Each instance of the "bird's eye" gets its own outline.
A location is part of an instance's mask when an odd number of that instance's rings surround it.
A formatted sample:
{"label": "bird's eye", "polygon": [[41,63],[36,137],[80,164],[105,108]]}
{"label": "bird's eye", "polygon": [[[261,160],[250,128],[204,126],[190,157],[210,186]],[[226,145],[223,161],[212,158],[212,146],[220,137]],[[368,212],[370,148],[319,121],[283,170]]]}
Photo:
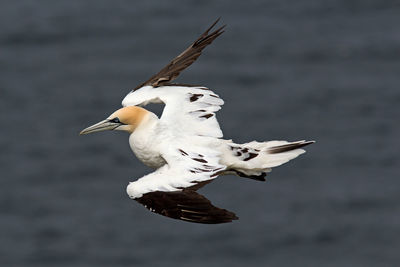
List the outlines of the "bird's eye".
{"label": "bird's eye", "polygon": [[109,121],[115,123],[120,123],[120,121],[118,117],[115,118]]}

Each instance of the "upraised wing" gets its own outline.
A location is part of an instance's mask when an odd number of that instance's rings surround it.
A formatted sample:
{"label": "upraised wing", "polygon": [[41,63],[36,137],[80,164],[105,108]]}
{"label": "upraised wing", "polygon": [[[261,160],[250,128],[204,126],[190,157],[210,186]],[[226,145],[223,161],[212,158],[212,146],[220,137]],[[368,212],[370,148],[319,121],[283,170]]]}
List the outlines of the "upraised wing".
{"label": "upraised wing", "polygon": [[219,19],[218,18],[204,33],[185,50],[175,58],[168,64],[156,74],[146,81],[138,86],[132,91],[134,91],[144,86],[148,85],[154,87],[158,87],[167,84],[176,78],[180,73],[182,71],[188,67],[200,56],[203,49],[210,44],[220,35],[224,32],[223,30],[225,25],[219,28],[210,34],[209,31],[218,23]]}
{"label": "upraised wing", "polygon": [[215,137],[222,137],[222,132],[215,117],[215,112],[219,110],[224,102],[213,92],[204,87],[198,86],[178,85],[169,83],[178,76],[181,71],[193,63],[200,55],[203,49],[219,36],[223,33],[223,26],[211,33],[209,33],[219,20],[218,19],[194,42],[187,49],[174,59],[158,73],[142,84],[137,87],[128,94],[122,102],[122,106],[144,106],[150,103],[163,103],[166,105],[162,115],[161,120],[167,125],[172,126],[177,130],[185,129],[188,135],[193,135]]}
{"label": "upraised wing", "polygon": [[165,107],[160,120],[166,125],[178,131],[184,130],[186,135],[205,136],[219,138],[223,136],[217,120],[215,114],[225,102],[219,96],[212,91],[204,87],[174,86],[163,86],[155,89],[150,86],[146,86],[128,94],[122,102],[122,106],[131,106],[138,105],[143,106],[149,103],[164,103]]}

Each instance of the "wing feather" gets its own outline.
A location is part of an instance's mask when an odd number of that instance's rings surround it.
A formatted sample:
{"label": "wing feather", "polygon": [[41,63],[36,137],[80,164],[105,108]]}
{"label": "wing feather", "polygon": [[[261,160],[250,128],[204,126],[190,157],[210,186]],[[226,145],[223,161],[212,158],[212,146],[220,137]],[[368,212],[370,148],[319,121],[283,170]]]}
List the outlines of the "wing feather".
{"label": "wing feather", "polygon": [[[171,218],[200,223],[220,223],[229,222],[237,218],[234,213],[213,206],[210,201],[203,196],[195,192],[199,188],[210,182],[227,168],[219,163],[219,154],[211,148],[200,147],[195,145],[198,140],[191,138],[194,144],[190,147],[176,142],[169,143],[169,148],[165,147],[163,155],[167,162],[164,166],[134,182],[129,183],[127,190],[129,197],[144,205],[149,210]],[[196,139],[202,139],[201,136]]]}
{"label": "wing feather", "polygon": [[150,86],[146,86],[128,94],[122,102],[122,106],[128,106],[139,105],[143,106],[149,103],[164,103],[165,105],[161,118],[163,122],[178,131],[184,131],[186,135],[205,136],[221,138],[223,135],[217,120],[215,114],[225,102],[216,94],[207,88],[203,87],[171,86],[162,86],[155,89]]}
{"label": "wing feather", "polygon": [[182,71],[191,65],[201,54],[203,49],[210,44],[220,35],[224,32],[225,25],[219,28],[213,32],[209,33],[212,28],[218,23],[219,19],[217,19],[204,33],[185,50],[175,58],[168,64],[156,74],[146,81],[132,90],[134,91],[144,86],[149,85],[153,87],[157,87],[162,86],[167,84],[176,78],[180,73]]}
{"label": "wing feather", "polygon": [[137,198],[149,192],[160,191],[168,192],[181,190],[188,188],[192,190],[196,189],[206,181],[213,180],[226,169],[226,166],[220,164],[220,152],[212,148],[215,146],[209,138],[199,137],[193,137],[188,140],[180,139],[172,140],[166,140],[165,144],[161,149],[161,155],[166,160],[167,164],[161,167],[152,173],[148,174],[134,182],[130,183],[127,188],[128,195],[132,198]]}
{"label": "wing feather", "polygon": [[168,217],[185,221],[199,223],[209,224],[226,223],[238,219],[234,213],[214,206],[207,198],[192,190],[185,189],[181,191],[167,192],[158,191],[147,193],[140,197],[135,199],[138,202],[151,211],[162,215]]}

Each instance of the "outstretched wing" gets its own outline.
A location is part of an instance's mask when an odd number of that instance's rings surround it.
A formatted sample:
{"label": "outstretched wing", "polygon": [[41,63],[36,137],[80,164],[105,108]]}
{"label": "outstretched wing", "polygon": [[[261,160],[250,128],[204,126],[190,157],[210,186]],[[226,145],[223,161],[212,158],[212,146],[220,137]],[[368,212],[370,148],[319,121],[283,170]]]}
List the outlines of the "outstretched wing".
{"label": "outstretched wing", "polygon": [[190,222],[209,224],[226,223],[238,219],[235,214],[229,211],[213,206],[209,200],[203,196],[192,190],[185,189],[181,191],[167,192],[157,191],[144,194],[142,197],[135,199],[151,211],[171,218],[178,219]]}
{"label": "outstretched wing", "polygon": [[202,34],[196,41],[158,73],[142,84],[137,87],[128,94],[122,102],[122,106],[144,106],[150,103],[163,103],[166,105],[161,118],[164,124],[171,126],[179,130],[185,129],[188,135],[193,135],[215,137],[222,137],[222,132],[215,117],[215,112],[219,110],[224,102],[213,92],[204,87],[198,86],[176,85],[168,83],[178,76],[181,71],[193,63],[200,55],[203,49],[219,36],[223,33],[224,26],[211,33],[209,33],[219,20],[219,18],[213,25]]}
{"label": "outstretched wing", "polygon": [[133,199],[144,205],[150,210],[165,216],[177,219],[201,223],[221,223],[230,221],[236,218],[234,214],[225,210],[214,207],[206,198],[194,192],[200,187],[213,180],[222,172],[227,168],[219,163],[220,153],[217,149],[213,148],[217,146],[217,139],[197,136],[188,138],[181,137],[181,138],[166,140],[165,145],[161,146],[161,155],[166,160],[167,164],[153,172],[129,184],[127,188],[128,195]]}
{"label": "outstretched wing", "polygon": [[140,197],[144,194],[151,192],[158,191],[170,192],[177,191],[187,188],[193,190],[200,183],[214,179],[223,171],[225,170],[226,166],[219,164],[220,153],[216,148],[216,142],[203,137],[197,137],[175,138],[167,138],[160,146],[161,155],[167,163],[155,171],[129,184],[128,189],[128,194],[134,198]]}
{"label": "outstretched wing", "polygon": [[209,32],[218,22],[219,20],[218,18],[204,33],[185,50],[175,58],[168,64],[156,74],[146,81],[132,90],[134,91],[144,86],[149,85],[154,87],[158,87],[166,84],[170,82],[176,78],[180,73],[182,71],[189,66],[200,56],[203,49],[210,44],[220,35],[224,32],[223,30],[225,25],[219,28],[210,34]]}

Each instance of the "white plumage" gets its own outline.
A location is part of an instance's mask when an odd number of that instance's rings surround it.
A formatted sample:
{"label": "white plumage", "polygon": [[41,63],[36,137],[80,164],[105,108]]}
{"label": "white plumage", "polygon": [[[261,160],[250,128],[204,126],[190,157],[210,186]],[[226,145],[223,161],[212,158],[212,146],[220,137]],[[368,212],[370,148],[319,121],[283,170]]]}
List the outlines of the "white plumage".
{"label": "white plumage", "polygon": [[[127,190],[129,197],[136,200],[152,211],[166,216],[191,222],[208,223],[218,223],[229,222],[237,218],[234,213],[215,207],[204,197],[198,194],[195,190],[221,175],[233,174],[257,180],[263,181],[266,173],[270,172],[272,168],[283,164],[305,152],[301,147],[313,143],[302,140],[295,142],[280,141],[258,142],[254,141],[243,144],[237,144],[229,140],[222,139],[223,135],[216,118],[216,113],[225,102],[216,94],[206,87],[179,85],[175,85],[170,83],[181,71],[195,61],[203,49],[222,33],[223,26],[209,35],[209,30],[214,26],[216,22],[182,53],[157,74],[128,94],[122,102],[123,108],[113,113],[106,119],[82,131],[81,134],[105,130],[122,130],[130,133],[129,142],[131,148],[139,160],[157,170],[129,184]],[[165,107],[160,118],[153,113],[140,107],[150,103],[164,103]]]}
{"label": "white plumage", "polygon": [[[185,129],[185,135],[197,135],[215,137],[222,137],[223,135],[215,116],[215,112],[221,109],[224,102],[220,97],[210,90],[204,87],[199,87],[177,86],[163,86],[155,88],[151,86],[145,86],[129,93],[122,101],[122,106],[144,106],[150,103],[164,103],[165,107],[160,120],[165,125],[175,129]],[[205,116],[211,116],[208,120]]]}
{"label": "white plumage", "polygon": [[[236,144],[229,140],[219,139],[223,136],[214,112],[219,110],[224,102],[212,91],[204,87],[164,86],[156,88],[146,86],[128,94],[122,102],[122,106],[142,106],[152,103],[164,103],[165,107],[160,119],[154,114],[150,112],[132,134],[129,139],[131,147],[138,159],[150,167],[159,168],[157,171],[129,184],[127,191],[129,196],[134,199],[140,197],[144,194],[155,191],[174,191],[192,186],[199,182],[217,178],[212,174],[233,173],[237,171],[248,176],[258,176],[270,171],[272,167],[278,166],[306,152],[300,148],[277,154],[268,154],[268,148],[291,144],[285,141],[253,142],[242,144]],[[248,149],[247,153],[253,153],[258,155],[250,160],[245,160],[248,156],[240,150]]]}

